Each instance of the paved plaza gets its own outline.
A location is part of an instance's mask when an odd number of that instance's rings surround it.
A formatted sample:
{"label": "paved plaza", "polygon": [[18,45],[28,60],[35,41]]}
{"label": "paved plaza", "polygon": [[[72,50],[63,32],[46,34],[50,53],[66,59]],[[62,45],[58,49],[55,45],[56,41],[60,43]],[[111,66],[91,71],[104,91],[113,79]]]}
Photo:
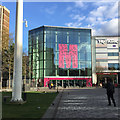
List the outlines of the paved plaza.
{"label": "paved plaza", "polygon": [[107,107],[108,103],[106,92],[106,89],[104,88],[83,88],[81,89],[65,89],[59,93],[59,94],[49,108],[43,117],[44,118],[49,118],[54,119],[63,118],[70,119],[68,118],[86,119],[88,118],[92,120],[93,119],[95,118],[96,119],[98,118],[105,119],[105,118],[109,120],[111,119],[116,120],[119,118],[119,112],[120,110],[118,102],[120,100],[119,97],[119,93],[118,93],[120,89],[116,88],[115,90],[114,99],[115,97],[117,107],[114,107],[112,103],[112,106],[108,106]]}

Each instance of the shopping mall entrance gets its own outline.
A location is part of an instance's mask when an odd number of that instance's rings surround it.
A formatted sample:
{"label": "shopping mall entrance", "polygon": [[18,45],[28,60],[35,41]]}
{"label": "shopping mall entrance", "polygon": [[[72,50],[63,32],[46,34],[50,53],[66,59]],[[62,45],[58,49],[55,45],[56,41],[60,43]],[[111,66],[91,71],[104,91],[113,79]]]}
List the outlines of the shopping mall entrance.
{"label": "shopping mall entrance", "polygon": [[53,83],[54,86],[62,87],[66,88],[67,87],[86,87],[86,80],[50,80],[50,83]]}
{"label": "shopping mall entrance", "polygon": [[70,87],[91,87],[92,85],[92,79],[90,78],[63,78],[65,79],[61,78],[45,78],[44,81],[44,87],[48,87],[49,84],[50,86],[51,82],[54,86],[59,87],[65,87],[63,88]]}
{"label": "shopping mall entrance", "polygon": [[116,73],[97,73],[97,82],[98,84],[102,83],[103,86],[106,82],[107,84],[108,79],[109,80],[113,81],[114,84],[118,84],[118,74]]}

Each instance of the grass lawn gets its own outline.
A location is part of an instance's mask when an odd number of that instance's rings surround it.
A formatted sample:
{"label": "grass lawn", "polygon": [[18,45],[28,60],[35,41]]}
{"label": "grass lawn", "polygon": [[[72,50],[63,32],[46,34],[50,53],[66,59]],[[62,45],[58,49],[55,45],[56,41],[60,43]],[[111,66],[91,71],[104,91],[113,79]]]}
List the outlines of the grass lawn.
{"label": "grass lawn", "polygon": [[[5,104],[3,101],[2,106],[2,112],[3,112],[2,114],[3,120],[7,118],[16,118],[16,119],[17,120],[17,118],[21,118],[23,120],[25,119],[23,118],[38,118],[40,119],[44,114],[53,101],[57,95],[57,93],[53,92],[55,93],[46,93],[34,92],[30,92],[28,93],[27,94],[27,101],[26,103],[21,105],[13,104],[9,104],[9,102],[11,98],[7,98],[7,100]],[[10,92],[4,92],[3,91],[2,96],[12,96],[12,93]],[[38,108],[39,107],[41,108]]]}

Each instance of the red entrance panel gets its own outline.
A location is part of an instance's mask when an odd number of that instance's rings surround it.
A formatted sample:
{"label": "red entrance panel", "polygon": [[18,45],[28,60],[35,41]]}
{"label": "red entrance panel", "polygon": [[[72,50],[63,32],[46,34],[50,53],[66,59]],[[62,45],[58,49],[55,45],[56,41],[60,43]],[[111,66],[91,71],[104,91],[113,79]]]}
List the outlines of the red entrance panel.
{"label": "red entrance panel", "polygon": [[90,77],[87,81],[86,79],[86,87],[92,87],[92,79]]}
{"label": "red entrance panel", "polygon": [[48,87],[48,84],[50,80],[86,80],[86,87],[92,87],[92,78],[44,78],[44,87]]}

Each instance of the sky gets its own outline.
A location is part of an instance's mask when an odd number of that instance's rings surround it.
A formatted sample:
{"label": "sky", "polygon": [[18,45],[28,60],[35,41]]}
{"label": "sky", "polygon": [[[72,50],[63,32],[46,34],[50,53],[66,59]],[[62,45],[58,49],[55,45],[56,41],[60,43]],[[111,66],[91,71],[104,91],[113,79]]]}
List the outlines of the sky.
{"label": "sky", "polygon": [[[24,2],[23,7],[23,20],[26,19],[28,23],[28,27],[26,28],[24,22],[23,25],[23,51],[28,51],[28,31],[35,28],[39,27],[43,25],[58,26],[70,27],[85,28],[91,28],[92,30],[92,35],[117,35],[118,33],[118,2],[84,2],[80,1],[82,2]],[[6,7],[10,10],[10,33],[13,33],[13,38],[15,35],[15,28],[16,8],[16,3],[14,2],[2,2],[2,5]]]}

